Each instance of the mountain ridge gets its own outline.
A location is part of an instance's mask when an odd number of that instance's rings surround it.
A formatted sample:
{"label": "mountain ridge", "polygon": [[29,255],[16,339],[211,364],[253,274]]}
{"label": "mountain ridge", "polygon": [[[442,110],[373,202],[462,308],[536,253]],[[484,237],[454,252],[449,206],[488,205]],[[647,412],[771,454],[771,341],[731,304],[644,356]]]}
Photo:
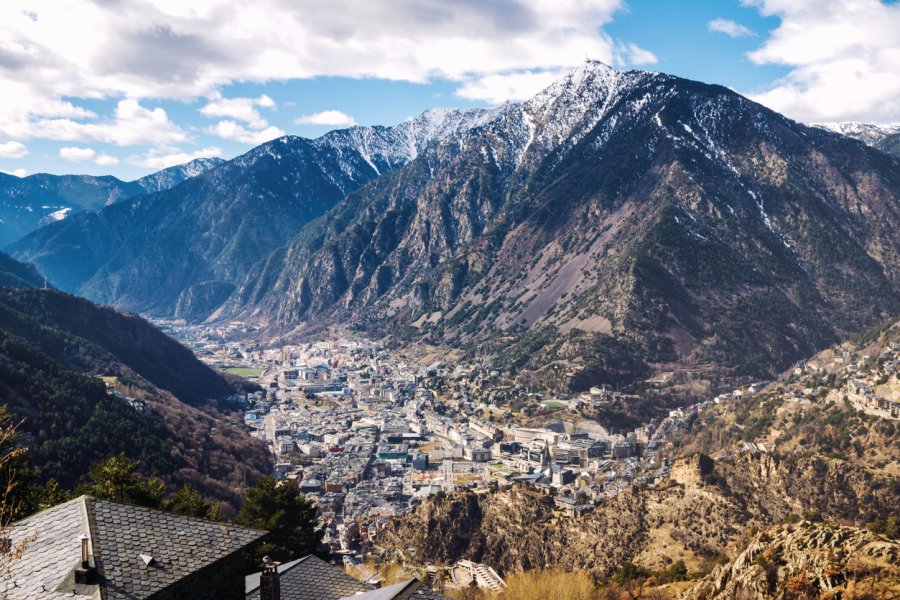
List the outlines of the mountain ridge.
{"label": "mountain ridge", "polygon": [[[531,100],[505,109],[492,121],[433,144],[409,164],[361,188],[252,270],[220,315],[258,318],[280,327],[331,319],[406,328],[408,335],[469,346],[560,332],[564,346],[588,347],[614,338],[636,342],[651,363],[691,364],[718,363],[754,376],[769,374],[855,330],[886,318],[897,310],[899,240],[888,223],[898,224],[897,199],[900,195],[897,161],[833,134],[803,126],[723,88],[656,73],[620,72],[589,62]],[[543,354],[530,346],[534,369],[565,356],[565,347]],[[768,310],[774,322],[755,329],[756,341],[746,336]],[[582,386],[600,383],[588,373],[599,367],[588,364]]]}
{"label": "mountain ridge", "polygon": [[896,157],[900,158],[900,125],[878,125],[867,123],[851,121],[843,122],[812,123],[811,126],[822,128],[860,141]]}
{"label": "mountain ridge", "polygon": [[485,110],[434,110],[394,127],[358,127],[331,132],[313,140],[289,135],[261,145],[215,169],[171,189],[110,206],[96,214],[82,214],[36,231],[10,248],[18,258],[34,262],[56,286],[101,302],[150,313],[193,318],[204,317],[224,301],[249,268],[298,233],[307,222],[324,214],[336,201],[366,182],[407,162],[434,136],[475,124]]}
{"label": "mountain ridge", "polygon": [[243,486],[268,473],[271,466],[264,444],[248,436],[238,416],[233,418],[224,410],[226,397],[235,392],[225,379],[197,359],[188,349],[136,315],[125,315],[55,290],[0,288],[0,399],[17,420],[24,419],[21,429],[33,464],[42,479],[54,478],[67,487],[85,477],[91,464],[119,451],[141,462],[144,473],[158,475],[170,485],[194,484],[205,496],[223,501],[232,509],[237,508]]}

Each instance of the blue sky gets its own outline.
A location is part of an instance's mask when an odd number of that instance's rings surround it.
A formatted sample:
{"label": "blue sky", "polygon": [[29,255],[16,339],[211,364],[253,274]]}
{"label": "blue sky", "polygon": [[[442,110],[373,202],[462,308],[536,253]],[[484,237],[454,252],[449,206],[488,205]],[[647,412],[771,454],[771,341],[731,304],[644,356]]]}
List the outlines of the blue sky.
{"label": "blue sky", "polygon": [[623,68],[646,68],[730,87],[792,117],[808,121],[853,120],[887,123],[900,121],[900,62],[900,10],[895,2],[872,0],[629,0],[473,0],[451,3],[435,0],[395,0],[381,4],[357,0],[258,0],[255,12],[245,13],[226,0],[158,0],[152,7],[138,0],[125,0],[115,12],[93,0],[75,0],[67,5],[20,0],[4,0],[0,15],[0,80],[6,93],[0,104],[0,170],[22,175],[38,172],[112,174],[127,180],[197,156],[216,155],[231,159],[264,140],[286,133],[312,137],[348,124],[394,124],[434,106],[471,107],[524,98],[589,56]]}

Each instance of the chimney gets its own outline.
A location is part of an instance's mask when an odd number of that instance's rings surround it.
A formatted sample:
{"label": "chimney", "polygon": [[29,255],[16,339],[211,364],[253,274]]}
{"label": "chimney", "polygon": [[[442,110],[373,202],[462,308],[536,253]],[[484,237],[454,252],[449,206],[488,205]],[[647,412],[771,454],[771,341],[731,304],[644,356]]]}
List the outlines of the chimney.
{"label": "chimney", "polygon": [[269,556],[264,556],[262,566],[262,572],[260,578],[260,600],[281,600],[280,589],[280,583],[278,571],[279,562],[272,561]]}
{"label": "chimney", "polygon": [[97,583],[97,570],[95,566],[92,567],[89,550],[89,537],[83,534],[80,539],[81,543],[81,560],[79,565],[75,570],[74,575],[76,584],[84,584],[89,585]]}

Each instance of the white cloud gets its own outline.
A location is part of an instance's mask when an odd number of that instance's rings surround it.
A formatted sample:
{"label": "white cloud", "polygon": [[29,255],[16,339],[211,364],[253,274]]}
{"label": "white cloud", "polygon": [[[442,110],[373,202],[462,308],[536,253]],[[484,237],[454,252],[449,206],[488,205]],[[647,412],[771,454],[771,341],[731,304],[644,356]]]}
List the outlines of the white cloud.
{"label": "white cloud", "polygon": [[347,127],[356,125],[356,120],[352,116],[337,110],[327,110],[299,117],[294,120],[294,124],[305,125],[319,125],[324,126]]}
{"label": "white cloud", "polygon": [[100,142],[123,146],[150,144],[176,144],[187,140],[188,136],[181,128],[170,120],[166,112],[162,108],[148,109],[140,105],[138,101],[133,99],[125,99],[118,102],[113,119],[104,121],[85,122],[71,118],[43,118],[22,124],[19,130],[23,137],[82,142]]}
{"label": "white cloud", "polygon": [[466,82],[456,91],[457,95],[467,99],[484,101],[494,104],[498,104],[506,100],[522,100],[532,96],[544,88],[565,71],[559,70],[550,70],[548,71],[528,71],[516,73],[497,75],[490,75]]}
{"label": "white cloud", "polygon": [[119,159],[113,156],[108,154],[102,153],[95,158],[95,163],[101,166],[111,166],[119,164]]}
{"label": "white cloud", "polygon": [[[268,121],[258,112],[257,107],[261,107],[270,109],[275,108],[276,104],[269,96],[264,94],[256,98],[239,97],[235,98],[227,98],[217,97],[201,108],[200,113],[208,117],[228,117],[228,119],[220,121],[215,125],[204,129],[206,133],[224,139],[252,145],[257,145],[275,138],[283,136],[286,132],[276,127],[270,126]],[[238,121],[245,123],[246,127],[237,122]]]}
{"label": "white cloud", "polygon": [[714,32],[723,33],[733,38],[748,37],[756,37],[756,33],[745,26],[731,20],[722,18],[718,18],[708,22],[708,30]]}
{"label": "white cloud", "polygon": [[234,121],[230,120],[219,121],[215,126],[210,127],[203,129],[207,133],[228,140],[236,141],[241,143],[253,145],[258,145],[270,140],[283,136],[285,132],[277,127],[271,126],[261,130],[255,130],[246,128]]}
{"label": "white cloud", "polygon": [[[259,0],[253,3],[235,3],[231,0],[118,2],[113,11],[107,2],[76,0],[35,9],[34,0],[4,0],[0,5],[0,39],[4,40],[0,86],[15,85],[22,93],[15,112],[48,117],[42,110],[27,111],[36,99],[63,102],[63,98],[213,98],[222,86],[237,81],[260,82],[322,76],[369,77],[420,82],[440,78],[463,82],[487,75],[574,67],[588,56],[613,63],[614,42],[600,30],[624,4],[623,0],[499,0],[492,2],[447,2],[443,0],[399,0],[389,3],[366,0],[308,0],[288,3],[281,0]],[[74,35],[79,31],[90,31],[92,35]]]}
{"label": "white cloud", "polygon": [[268,95],[263,95],[257,98],[221,98],[211,101],[200,109],[201,114],[208,117],[225,117],[245,122],[254,129],[264,129],[269,126],[267,120],[261,116],[256,107],[275,108],[275,103]]}
{"label": "white cloud", "polygon": [[75,162],[84,162],[89,161],[102,166],[112,166],[118,164],[119,160],[115,157],[105,153],[97,153],[94,149],[85,147],[64,147],[59,150],[59,156],[67,160]]}
{"label": "white cloud", "polygon": [[64,147],[59,150],[60,157],[72,161],[88,161],[93,160],[96,156],[96,151],[90,148],[72,147]]}
{"label": "white cloud", "polygon": [[620,65],[625,65],[638,66],[652,64],[656,64],[658,60],[654,53],[631,43],[617,45],[617,50],[615,62]]}
{"label": "white cloud", "polygon": [[256,98],[254,102],[259,106],[266,108],[276,108],[276,103],[272,98],[264,94]]}
{"label": "white cloud", "polygon": [[12,171],[0,171],[1,172],[21,178],[27,176],[28,172],[25,168],[19,168]]}
{"label": "white cloud", "polygon": [[781,22],[759,48],[748,55],[757,64],[775,64],[790,67],[789,73],[768,90],[750,97],[795,119],[812,122],[855,120],[886,123],[900,121],[900,4],[871,0],[818,1],[812,0],[743,0],[765,15],[779,17]]}
{"label": "white cloud", "polygon": [[135,155],[127,158],[126,162],[132,165],[145,168],[160,169],[185,163],[198,158],[222,157],[222,151],[219,147],[210,146],[190,153],[181,151],[169,152],[162,149],[152,149],[142,155]]}
{"label": "white cloud", "polygon": [[20,142],[16,141],[8,141],[10,142],[0,143],[0,158],[20,158],[28,155],[28,150],[26,146]]}

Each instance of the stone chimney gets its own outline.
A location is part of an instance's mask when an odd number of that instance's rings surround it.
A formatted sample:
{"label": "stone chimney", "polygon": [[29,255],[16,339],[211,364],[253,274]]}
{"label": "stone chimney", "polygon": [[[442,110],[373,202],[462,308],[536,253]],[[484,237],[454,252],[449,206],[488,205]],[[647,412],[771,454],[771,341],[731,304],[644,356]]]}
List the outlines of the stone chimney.
{"label": "stone chimney", "polygon": [[281,600],[280,589],[280,583],[278,571],[278,567],[280,563],[274,561],[268,556],[264,556],[262,566],[262,572],[260,578],[260,600]]}
{"label": "stone chimney", "polygon": [[91,585],[97,583],[97,571],[96,566],[92,565],[89,549],[89,542],[90,538],[86,535],[81,535],[81,560],[79,566],[75,569],[74,576],[76,584],[82,584]]}

